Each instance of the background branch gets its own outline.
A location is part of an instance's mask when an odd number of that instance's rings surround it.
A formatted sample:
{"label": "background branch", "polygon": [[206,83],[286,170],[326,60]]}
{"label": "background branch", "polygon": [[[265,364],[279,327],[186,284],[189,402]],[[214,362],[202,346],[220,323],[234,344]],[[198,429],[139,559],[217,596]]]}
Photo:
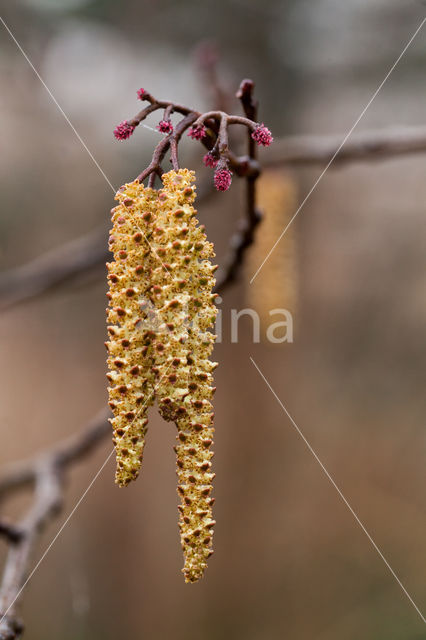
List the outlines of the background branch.
{"label": "background branch", "polygon": [[[92,452],[110,433],[110,426],[107,419],[108,414],[107,410],[102,410],[81,432],[57,445],[50,450],[25,461],[12,465],[4,471],[0,479],[0,497],[2,498],[14,491],[34,484],[34,497],[31,505],[17,525],[8,525],[3,522],[0,526],[0,534],[10,543],[0,588],[0,640],[14,640],[22,636],[23,626],[16,614],[16,607],[19,602],[22,588],[25,582],[33,548],[42,530],[50,518],[58,513],[62,506],[63,498],[63,480],[70,465]],[[10,539],[13,531],[14,540]]]}
{"label": "background branch", "polygon": [[64,243],[57,248],[47,252],[19,267],[11,269],[0,274],[0,309],[3,310],[9,307],[42,294],[67,281],[100,265],[105,263],[109,256],[108,243],[108,225],[102,225],[97,229],[77,239]]}
{"label": "background branch", "polygon": [[[426,152],[426,126],[406,126],[360,132],[351,136],[341,149],[333,162],[333,166],[351,162],[364,161],[378,161],[409,154],[422,153]],[[303,135],[286,137],[276,141],[262,156],[262,166],[267,167],[286,165],[293,166],[326,165],[331,159],[341,144],[344,136],[340,135],[326,136]]]}

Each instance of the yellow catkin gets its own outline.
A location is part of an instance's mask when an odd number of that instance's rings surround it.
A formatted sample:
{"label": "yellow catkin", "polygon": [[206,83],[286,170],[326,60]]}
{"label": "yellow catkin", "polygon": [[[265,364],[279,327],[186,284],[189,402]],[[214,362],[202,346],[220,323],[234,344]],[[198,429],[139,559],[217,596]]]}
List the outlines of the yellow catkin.
{"label": "yellow catkin", "polygon": [[[297,309],[298,290],[297,275],[297,244],[295,228],[292,224],[276,247],[247,291],[249,305],[255,309],[259,314],[262,327],[266,328],[271,322],[270,311],[276,308],[284,308],[294,314]],[[280,170],[268,170],[261,175],[257,183],[258,205],[263,214],[263,219],[256,236],[256,240],[248,255],[246,268],[250,277],[255,273],[295,213],[297,206],[297,187],[292,176]]]}
{"label": "yellow catkin", "polygon": [[212,291],[214,284],[213,245],[207,241],[203,227],[199,226],[193,203],[195,199],[194,173],[184,169],[177,172],[171,171],[163,176],[164,187],[158,191],[146,188],[137,181],[124,186],[117,195],[120,205],[113,210],[111,241],[115,261],[108,265],[110,286],[110,308],[108,312],[110,340],[107,344],[109,351],[110,405],[114,413],[112,421],[117,457],[117,482],[124,486],[139,474],[147,425],[146,411],[156,395],[161,415],[167,420],[175,422],[178,430],[176,447],[178,482],[178,491],[181,497],[180,520],[181,540],[185,558],[184,574],[187,582],[194,582],[201,577],[212,552],[212,482],[214,475],[210,472],[212,454],[213,420],[211,398],[214,391],[212,373],[216,365],[210,361],[215,336],[211,332],[217,312]]}

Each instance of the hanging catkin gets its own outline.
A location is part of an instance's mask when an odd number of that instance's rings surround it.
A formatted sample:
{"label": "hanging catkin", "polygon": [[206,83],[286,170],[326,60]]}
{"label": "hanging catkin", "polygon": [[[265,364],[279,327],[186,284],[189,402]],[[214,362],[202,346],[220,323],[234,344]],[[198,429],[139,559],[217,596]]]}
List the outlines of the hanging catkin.
{"label": "hanging catkin", "polygon": [[213,302],[214,268],[209,259],[215,254],[195,216],[194,172],[185,169],[163,175],[163,188],[158,191],[146,188],[137,181],[123,186],[116,196],[120,203],[112,212],[113,227],[110,240],[115,262],[108,264],[110,288],[108,360],[110,405],[114,414],[112,421],[117,458],[116,480],[122,487],[137,477],[141,463],[147,427],[147,408],[157,398],[161,415],[167,420],[175,422],[178,430],[176,447],[178,482],[178,491],[181,497],[180,516],[181,541],[185,557],[184,573],[186,581],[193,582],[201,577],[212,552],[212,482],[214,475],[210,472],[212,454],[213,420],[211,398],[214,391],[212,373],[216,365],[209,360],[215,337],[210,331],[214,324],[217,310]]}
{"label": "hanging catkin", "polygon": [[[258,312],[262,327],[267,327],[271,321],[270,311],[277,308],[284,308],[294,314],[297,309],[298,292],[297,271],[297,242],[294,225],[291,225],[264,265],[259,273],[248,288],[247,294],[249,305]],[[260,265],[292,218],[297,208],[297,187],[294,180],[289,174],[279,170],[268,170],[257,180],[258,198],[258,205],[263,214],[263,219],[256,237],[256,241],[249,253],[247,263],[247,273],[251,275],[256,272]]]}

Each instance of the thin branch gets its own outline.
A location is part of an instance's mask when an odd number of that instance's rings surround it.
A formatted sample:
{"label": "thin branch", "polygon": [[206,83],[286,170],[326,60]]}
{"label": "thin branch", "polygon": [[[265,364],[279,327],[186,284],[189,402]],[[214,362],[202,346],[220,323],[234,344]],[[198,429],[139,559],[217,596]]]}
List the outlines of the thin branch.
{"label": "thin branch", "polygon": [[211,41],[205,40],[199,44],[196,50],[196,55],[197,65],[199,69],[201,78],[201,82],[209,99],[215,106],[218,110],[227,111],[231,108],[231,94],[222,86],[222,78],[219,73],[218,68],[219,53],[216,44]]}
{"label": "thin branch", "polygon": [[[176,145],[185,130],[189,128],[197,118],[197,112],[189,112],[178,124],[175,129],[174,132],[162,139],[155,149],[151,162],[148,166],[137,178],[141,183],[148,177],[159,173],[161,169],[161,164],[173,140],[175,145]],[[149,186],[154,186],[150,184]]]}
{"label": "thin branch", "polygon": [[0,311],[11,306],[39,295],[61,284],[106,262],[109,256],[107,243],[108,233],[108,227],[103,225],[94,231],[82,237],[63,244],[57,248],[47,252],[19,267],[11,269],[0,274]]}
{"label": "thin branch", "polygon": [[[353,162],[364,162],[385,160],[400,156],[426,152],[426,126],[405,126],[361,132],[350,137],[341,149],[335,159],[332,166],[336,166]],[[342,136],[292,136],[278,140],[268,149],[268,153],[262,154],[262,166],[267,167],[286,165],[294,166],[326,165],[331,159],[339,148],[342,142]]]}
{"label": "thin branch", "polygon": [[[172,107],[174,111],[186,116],[195,111],[194,110],[174,102],[157,100],[150,94],[145,91],[143,97],[143,101],[147,101],[151,104],[142,110],[133,118],[128,121],[128,123],[134,126],[138,126],[150,113],[160,109],[166,110]],[[202,115],[198,112],[195,112],[197,116]]]}
{"label": "thin branch", "polygon": [[[233,115],[229,115],[225,112],[216,110],[218,111],[213,111],[207,112],[199,116],[194,123],[194,127],[199,127],[206,123],[207,120],[221,122],[225,120],[227,124],[240,124],[247,127],[251,132],[257,127],[257,123],[251,119],[251,118]],[[248,82],[247,80],[242,82]]]}
{"label": "thin branch", "polygon": [[23,461],[9,465],[2,472],[0,476],[0,499],[4,498],[5,494],[9,494],[12,489],[19,489],[29,485],[35,481],[39,468],[47,462],[64,469],[74,462],[91,453],[97,445],[109,431],[107,410],[102,410],[84,429],[80,432],[64,440],[47,451]]}
{"label": "thin branch", "polygon": [[[218,273],[215,291],[221,292],[236,280],[244,260],[246,250],[253,243],[255,231],[262,218],[261,212],[256,208],[256,181],[260,173],[260,169],[249,172],[246,176],[246,216],[240,223],[239,228],[231,239],[230,248],[230,254],[224,267]],[[249,122],[256,121],[258,105],[253,96],[254,84],[251,80],[243,80],[237,93]],[[248,162],[255,167],[257,152],[257,146],[251,135],[251,129],[247,128]],[[221,127],[223,122],[222,118]]]}
{"label": "thin branch", "polygon": [[0,588],[0,614],[2,618],[0,625],[0,640],[13,640],[20,637],[23,631],[23,626],[21,622],[16,616],[16,605],[19,600],[21,589],[26,579],[31,552],[40,532],[50,517],[60,509],[62,502],[62,478],[60,473],[51,465],[46,464],[38,470],[35,483],[35,496],[31,508],[19,524],[23,536],[20,541],[10,547],[7,558]]}
{"label": "thin branch", "polygon": [[[22,588],[27,577],[31,554],[41,532],[51,517],[57,514],[62,507],[63,497],[63,483],[68,466],[92,452],[110,433],[106,410],[102,410],[79,434],[65,440],[48,451],[38,455],[31,459],[11,466],[3,474],[0,479],[0,489],[2,497],[14,490],[34,484],[34,498],[28,511],[13,529],[17,535],[10,545],[0,588],[0,640],[17,640],[23,634],[23,626],[16,614],[16,608],[19,603]],[[6,533],[4,522],[2,533]],[[9,538],[12,530],[9,526]]]}

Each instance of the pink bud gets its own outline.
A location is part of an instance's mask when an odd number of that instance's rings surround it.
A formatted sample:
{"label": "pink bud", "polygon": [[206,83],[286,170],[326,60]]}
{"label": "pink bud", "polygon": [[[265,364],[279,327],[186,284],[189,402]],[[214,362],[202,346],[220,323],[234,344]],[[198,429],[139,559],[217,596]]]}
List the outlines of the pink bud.
{"label": "pink bud", "polygon": [[199,140],[203,139],[206,135],[206,129],[204,125],[200,125],[202,126],[192,126],[189,131],[188,134],[191,138],[195,140]]}
{"label": "pink bud", "polygon": [[135,126],[128,123],[128,121],[122,121],[114,130],[114,135],[117,140],[125,140],[129,138],[134,132]]}
{"label": "pink bud", "polygon": [[252,133],[251,136],[259,145],[268,146],[273,142],[273,138],[271,133],[269,129],[263,124],[258,125]]}
{"label": "pink bud", "polygon": [[232,180],[232,174],[227,168],[218,169],[215,173],[214,178],[214,182],[216,189],[220,191],[224,191],[228,190],[231,184]]}
{"label": "pink bud", "polygon": [[205,166],[211,168],[216,168],[216,167],[218,163],[218,159],[214,157],[210,150],[208,153],[204,155],[203,160]]}
{"label": "pink bud", "polygon": [[144,100],[144,97],[146,93],[145,89],[141,88],[137,90],[137,96],[139,100]]}
{"label": "pink bud", "polygon": [[156,128],[162,133],[164,133],[168,134],[173,132],[173,126],[170,120],[161,120],[158,124]]}

